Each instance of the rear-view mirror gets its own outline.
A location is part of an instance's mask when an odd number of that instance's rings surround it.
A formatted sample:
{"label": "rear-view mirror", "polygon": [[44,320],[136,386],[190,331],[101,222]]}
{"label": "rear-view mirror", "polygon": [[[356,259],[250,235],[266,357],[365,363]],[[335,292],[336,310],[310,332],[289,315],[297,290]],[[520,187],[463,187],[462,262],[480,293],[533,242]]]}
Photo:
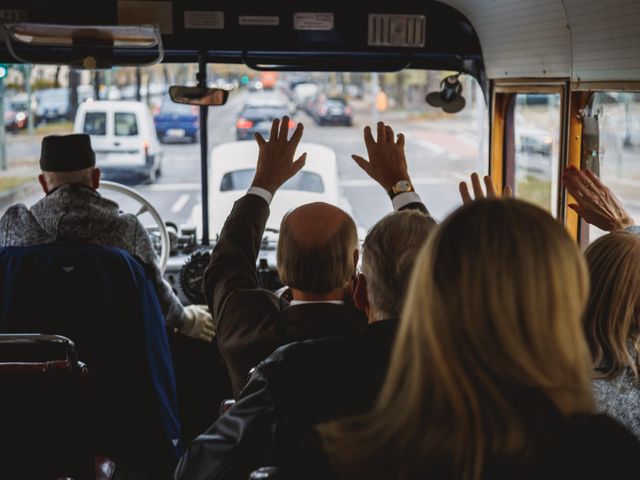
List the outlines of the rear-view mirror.
{"label": "rear-view mirror", "polygon": [[173,102],[183,104],[187,104],[197,106],[220,106],[226,103],[229,93],[227,90],[216,88],[211,88],[195,86],[196,87],[178,86],[171,86],[169,89],[170,96]]}

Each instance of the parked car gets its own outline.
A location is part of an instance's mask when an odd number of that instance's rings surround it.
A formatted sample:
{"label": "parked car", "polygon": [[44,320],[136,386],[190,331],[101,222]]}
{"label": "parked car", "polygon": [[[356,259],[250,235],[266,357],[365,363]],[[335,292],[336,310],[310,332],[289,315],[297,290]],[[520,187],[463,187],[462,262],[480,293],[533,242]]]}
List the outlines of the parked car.
{"label": "parked car", "polygon": [[67,118],[69,109],[69,90],[66,88],[50,88],[37,91],[35,95],[37,100],[37,104],[35,114],[35,118],[37,123],[56,121]]}
{"label": "parked car", "polygon": [[[267,229],[279,230],[282,217],[290,210],[305,203],[320,201],[343,207],[339,195],[336,156],[332,149],[322,145],[311,143],[301,143],[298,147],[296,157],[304,151],[308,154],[304,168],[282,186],[274,197],[270,207],[270,216],[267,222]],[[233,142],[220,145],[213,149],[211,154],[212,168],[210,175],[211,192],[209,199],[211,233],[219,233],[225,220],[230,212],[234,202],[245,194],[252,181],[255,172],[258,147],[257,142]]]}
{"label": "parked car", "polygon": [[640,148],[640,120],[633,117],[629,119],[629,123],[624,125],[622,129],[622,143],[624,147],[629,149],[636,148]]}
{"label": "parked car", "polygon": [[353,126],[353,117],[352,110],[348,105],[346,99],[339,97],[321,97],[314,105],[312,115],[317,124],[321,126],[330,124],[333,125],[338,125]]}
{"label": "parked car", "polygon": [[74,128],[74,133],[86,133],[90,135],[93,148],[96,153],[96,165],[103,171],[105,178],[123,175],[143,175],[152,184],[161,173],[161,150],[152,116],[147,106],[143,102],[123,101],[108,101],[100,101],[84,102],[79,107],[75,117]]}
{"label": "parked car", "polygon": [[26,97],[24,101],[16,96],[8,98],[4,97],[4,120],[5,130],[14,132],[22,129],[26,127],[29,113],[27,106]]}
{"label": "parked car", "polygon": [[[254,133],[259,133],[266,138],[269,136],[272,122],[274,119],[278,119],[286,115],[291,115],[290,106],[285,102],[275,99],[260,99],[251,101],[245,105],[238,118],[236,124],[236,140],[254,140]],[[291,119],[289,125],[290,130],[295,127],[295,121]]]}
{"label": "parked car", "polygon": [[154,119],[156,129],[158,137],[161,142],[182,142],[186,141],[194,143],[198,141],[199,125],[199,115],[198,108],[193,106],[175,103],[169,97],[165,97],[162,102],[159,110]]}
{"label": "parked car", "polygon": [[[68,117],[69,109],[69,88],[49,88],[35,91],[36,104],[35,111],[35,119],[37,123],[63,120]],[[79,104],[89,99],[93,99],[93,86],[89,85],[79,85],[77,88],[77,100]]]}

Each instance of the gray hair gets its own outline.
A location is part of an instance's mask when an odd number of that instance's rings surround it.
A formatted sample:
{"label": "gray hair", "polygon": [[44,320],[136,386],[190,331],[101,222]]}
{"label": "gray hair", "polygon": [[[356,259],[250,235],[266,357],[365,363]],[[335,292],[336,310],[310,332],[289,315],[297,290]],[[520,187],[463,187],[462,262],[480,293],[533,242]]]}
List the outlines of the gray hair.
{"label": "gray hair", "polygon": [[92,185],[92,174],[96,167],[89,167],[85,169],[65,172],[43,171],[42,173],[49,189],[51,190],[58,187],[69,184],[77,184]]}
{"label": "gray hair", "polygon": [[421,248],[436,224],[433,218],[419,211],[413,210],[405,210],[388,215],[375,224],[365,238],[363,245],[362,274],[366,277],[368,302],[373,308],[376,316],[375,320],[400,317],[406,291],[414,263]]}

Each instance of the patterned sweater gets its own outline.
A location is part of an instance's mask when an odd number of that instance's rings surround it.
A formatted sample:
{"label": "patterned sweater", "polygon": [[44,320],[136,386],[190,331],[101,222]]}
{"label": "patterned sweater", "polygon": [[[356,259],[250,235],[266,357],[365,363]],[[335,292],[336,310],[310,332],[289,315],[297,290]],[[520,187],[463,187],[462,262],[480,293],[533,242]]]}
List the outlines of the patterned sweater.
{"label": "patterned sweater", "polygon": [[179,327],[183,325],[185,314],[181,303],[168,283],[164,280],[156,262],[157,258],[150,239],[144,227],[134,215],[121,213],[118,204],[102,197],[97,191],[87,186],[73,184],[60,187],[52,191],[29,209],[24,204],[18,204],[9,208],[0,220],[0,246],[25,246],[49,243],[64,239],[77,240],[120,248],[139,258],[153,270],[154,280],[160,303],[168,325]]}
{"label": "patterned sweater", "polygon": [[626,372],[612,379],[597,379],[593,381],[594,394],[599,410],[608,414],[616,419],[623,424],[633,433],[640,438],[640,386],[635,381],[632,371],[628,369]]}

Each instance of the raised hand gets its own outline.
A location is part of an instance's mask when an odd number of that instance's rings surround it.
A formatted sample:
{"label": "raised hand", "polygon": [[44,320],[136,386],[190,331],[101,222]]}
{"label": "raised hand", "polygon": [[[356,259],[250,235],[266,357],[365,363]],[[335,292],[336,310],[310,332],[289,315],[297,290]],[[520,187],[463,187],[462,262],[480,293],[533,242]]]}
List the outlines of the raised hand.
{"label": "raised hand", "polygon": [[[474,172],[471,176],[471,182],[474,195],[475,198],[472,198],[468,186],[465,182],[460,182],[459,187],[459,191],[464,205],[468,204],[475,200],[478,200],[486,198],[493,199],[498,197],[495,191],[491,177],[487,176],[483,176],[486,192],[486,197],[483,191],[478,173]],[[508,184],[504,189],[502,196],[505,197],[512,197],[512,191]]]}
{"label": "raised hand", "polygon": [[600,179],[590,170],[579,170],[572,166],[565,169],[562,178],[567,191],[572,195],[577,203],[572,203],[568,206],[587,222],[605,231],[618,231],[635,224],[633,220],[610,189],[601,183]]}
{"label": "raised hand", "polygon": [[303,133],[303,124],[299,122],[290,140],[288,139],[289,119],[286,115],[282,120],[273,120],[270,136],[268,142],[257,132],[255,137],[259,147],[259,153],[255,176],[252,183],[253,186],[265,189],[273,194],[289,179],[304,167],[306,158],[306,151],[294,162],[294,155]]}
{"label": "raised hand", "polygon": [[410,180],[404,151],[405,139],[403,134],[399,133],[396,140],[392,128],[382,122],[378,122],[377,127],[377,141],[374,140],[370,126],[366,126],[364,130],[364,139],[369,157],[369,161],[355,154],[351,156],[357,164],[372,178],[388,192],[399,180]]}

